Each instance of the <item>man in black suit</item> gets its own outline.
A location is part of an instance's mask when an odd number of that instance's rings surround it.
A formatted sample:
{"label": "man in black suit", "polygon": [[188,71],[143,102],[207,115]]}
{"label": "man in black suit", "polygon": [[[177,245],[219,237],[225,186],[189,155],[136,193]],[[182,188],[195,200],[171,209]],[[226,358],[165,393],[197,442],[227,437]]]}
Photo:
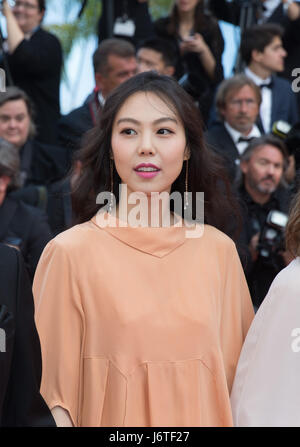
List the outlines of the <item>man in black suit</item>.
{"label": "man in black suit", "polygon": [[222,156],[231,180],[234,181],[239,170],[239,163],[240,157],[243,153],[252,139],[261,135],[262,131],[256,124],[256,120],[259,113],[259,108],[261,101],[261,95],[260,90],[253,81],[243,74],[239,74],[222,82],[218,89],[216,97],[216,104],[219,115],[222,121],[214,124],[205,134],[205,138],[210,147]]}
{"label": "man in black suit", "polygon": [[114,88],[137,73],[137,65],[134,46],[126,40],[120,39],[108,39],[101,42],[101,43],[94,53],[93,60],[96,87],[82,106],[70,112],[69,114],[62,117],[59,123],[59,139],[60,145],[70,150],[70,155],[69,164],[71,164],[72,152],[79,148],[83,135],[95,125],[99,117],[106,98]]}
{"label": "man in black suit", "polygon": [[17,250],[0,244],[0,376],[0,427],[32,426],[36,427],[41,426],[55,427],[55,423],[49,410],[39,392],[42,372],[40,344],[34,321],[34,307],[30,283],[27,277],[21,255]]}
{"label": "man in black suit", "polygon": [[260,108],[260,117],[265,133],[269,133],[274,122],[280,120],[286,121],[292,125],[296,123],[299,119],[296,96],[292,89],[291,84],[286,80],[277,76],[276,73],[283,71],[286,52],[282,44],[282,36],[283,32],[280,26],[273,24],[265,24],[263,25],[256,25],[245,30],[242,36],[241,45],[241,57],[246,64],[245,73],[250,78],[260,87],[262,95],[262,102]]}

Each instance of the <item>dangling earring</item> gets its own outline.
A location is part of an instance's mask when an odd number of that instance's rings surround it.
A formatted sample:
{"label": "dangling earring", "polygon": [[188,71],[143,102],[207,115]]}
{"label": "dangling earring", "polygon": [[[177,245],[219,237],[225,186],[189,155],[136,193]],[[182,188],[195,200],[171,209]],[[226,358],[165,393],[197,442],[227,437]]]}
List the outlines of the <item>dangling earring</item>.
{"label": "dangling earring", "polygon": [[186,160],[186,168],[185,185],[184,202],[184,210],[186,210],[189,205],[188,196],[188,160]]}
{"label": "dangling earring", "polygon": [[113,161],[110,157],[110,178],[111,182],[110,193],[110,200],[108,208],[108,213],[111,213],[112,208],[113,204]]}

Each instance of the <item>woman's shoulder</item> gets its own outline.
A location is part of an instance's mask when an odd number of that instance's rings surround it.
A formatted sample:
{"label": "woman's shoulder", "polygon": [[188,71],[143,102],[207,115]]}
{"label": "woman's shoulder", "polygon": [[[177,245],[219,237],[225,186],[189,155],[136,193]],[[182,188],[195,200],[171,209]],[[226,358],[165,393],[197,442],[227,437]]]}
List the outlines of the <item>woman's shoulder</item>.
{"label": "woman's shoulder", "polygon": [[235,247],[235,243],[234,242],[230,237],[220,230],[215,227],[211,225],[205,224],[204,227],[204,233],[208,243],[213,243],[223,247]]}
{"label": "woman's shoulder", "polygon": [[235,242],[228,236],[226,234],[215,227],[207,224],[197,227],[201,229],[201,231],[197,230],[196,232],[197,228],[191,228],[187,229],[186,234],[186,239],[191,239],[191,243],[193,250],[198,249],[202,252],[206,252],[207,254],[211,254],[222,263],[224,261],[229,257],[231,257],[237,252]]}
{"label": "woman's shoulder", "polygon": [[274,291],[276,293],[279,291],[284,293],[286,296],[287,294],[292,295],[299,296],[300,284],[300,257],[298,257],[291,262],[282,270],[278,273],[273,282],[271,286],[270,291]]}
{"label": "woman's shoulder", "polygon": [[170,17],[168,16],[164,17],[162,17],[158,19],[154,22],[154,27],[157,34],[163,36],[167,36],[169,35],[168,31],[168,27],[170,23]]}
{"label": "woman's shoulder", "polygon": [[[70,249],[79,247],[86,244],[90,243],[93,238],[96,237],[95,232],[95,227],[91,220],[90,220],[83,223],[75,225],[68,229],[60,233],[55,237],[51,240],[51,244],[58,247],[64,248],[70,248]],[[99,237],[101,237],[101,232],[99,232]]]}
{"label": "woman's shoulder", "polygon": [[215,17],[210,14],[205,14],[203,15],[203,19],[201,22],[202,24],[200,29],[197,29],[195,30],[201,33],[202,31],[211,32],[209,33],[221,32],[220,29],[220,27],[218,21]]}
{"label": "woman's shoulder", "polygon": [[46,30],[41,27],[39,27],[33,34],[31,38],[31,42],[35,42],[38,44],[47,43],[47,44],[60,49],[61,51],[61,45],[59,39],[52,33]]}

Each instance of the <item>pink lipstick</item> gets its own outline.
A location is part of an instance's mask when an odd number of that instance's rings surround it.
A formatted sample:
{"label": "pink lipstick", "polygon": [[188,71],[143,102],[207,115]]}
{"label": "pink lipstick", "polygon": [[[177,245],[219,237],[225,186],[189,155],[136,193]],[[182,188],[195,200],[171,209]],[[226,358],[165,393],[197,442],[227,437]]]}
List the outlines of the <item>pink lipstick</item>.
{"label": "pink lipstick", "polygon": [[160,170],[156,165],[149,163],[142,163],[135,167],[134,170],[139,176],[146,179],[150,179],[156,176],[160,171]]}

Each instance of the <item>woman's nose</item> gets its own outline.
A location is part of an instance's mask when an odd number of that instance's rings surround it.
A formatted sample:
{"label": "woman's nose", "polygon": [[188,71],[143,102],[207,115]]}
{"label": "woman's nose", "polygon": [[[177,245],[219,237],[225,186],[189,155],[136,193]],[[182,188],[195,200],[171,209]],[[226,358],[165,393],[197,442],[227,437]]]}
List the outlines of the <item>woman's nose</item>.
{"label": "woman's nose", "polygon": [[152,140],[151,135],[147,133],[143,135],[142,136],[139,147],[139,154],[144,155],[154,155],[156,151],[155,150]]}

